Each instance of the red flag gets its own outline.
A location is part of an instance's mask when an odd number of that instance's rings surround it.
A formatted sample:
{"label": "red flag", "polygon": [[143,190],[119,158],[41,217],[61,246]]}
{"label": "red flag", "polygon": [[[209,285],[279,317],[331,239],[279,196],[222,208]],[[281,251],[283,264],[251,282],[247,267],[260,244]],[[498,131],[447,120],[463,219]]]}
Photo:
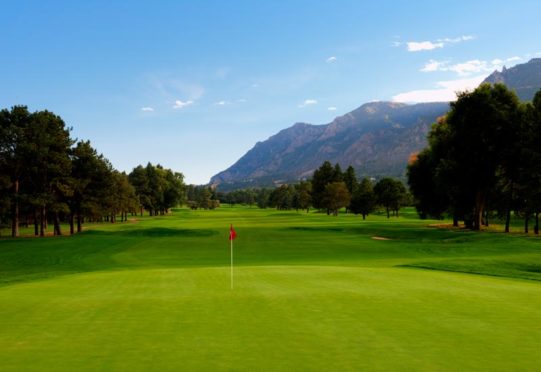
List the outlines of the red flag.
{"label": "red flag", "polygon": [[231,223],[229,238],[229,240],[233,240],[235,239],[237,235],[234,229],[233,228],[232,224]]}

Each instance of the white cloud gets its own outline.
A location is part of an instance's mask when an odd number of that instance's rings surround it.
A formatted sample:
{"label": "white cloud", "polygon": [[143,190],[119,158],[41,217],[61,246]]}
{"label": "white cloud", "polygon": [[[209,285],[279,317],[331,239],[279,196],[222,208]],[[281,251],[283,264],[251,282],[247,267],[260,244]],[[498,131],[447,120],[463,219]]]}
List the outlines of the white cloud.
{"label": "white cloud", "polygon": [[316,105],[318,102],[317,100],[311,99],[307,99],[297,107],[301,108],[312,105]]}
{"label": "white cloud", "polygon": [[467,41],[475,39],[475,37],[471,35],[464,35],[459,37],[453,38],[444,38],[436,40],[439,42],[450,43],[459,43],[463,41]]}
{"label": "white cloud", "polygon": [[486,77],[486,75],[479,75],[474,77],[454,80],[436,82],[436,89],[416,90],[402,93],[392,97],[392,101],[399,102],[413,103],[418,102],[443,102],[456,100],[456,93],[468,90],[474,90]]}
{"label": "white cloud", "polygon": [[183,109],[183,108],[193,104],[194,102],[191,100],[184,101],[184,102],[180,100],[176,100],[173,107],[175,109]]}
{"label": "white cloud", "polygon": [[333,63],[337,61],[337,57],[333,56],[332,56],[326,59],[327,64],[328,63]]}
{"label": "white cloud", "polygon": [[443,61],[429,60],[420,71],[424,72],[447,71],[455,72],[460,76],[468,76],[475,74],[486,72],[491,72],[497,69],[502,68],[505,62],[511,63],[522,60],[522,58],[517,56],[504,59],[496,58],[490,61],[481,60],[477,59],[455,64],[450,64],[449,61]]}
{"label": "white cloud", "polygon": [[486,61],[478,60],[471,60],[466,62],[453,65],[449,67],[449,70],[455,72],[460,76],[466,76],[470,75],[474,73],[489,72],[493,70],[493,66]]}
{"label": "white cloud", "polygon": [[[420,42],[412,41],[406,43],[408,51],[413,52],[423,51],[436,49],[441,48],[448,44],[454,44],[459,43],[465,41],[473,40],[475,37],[471,35],[465,35],[460,37],[450,38],[441,38],[436,40],[435,42],[431,41],[424,41]],[[392,46],[399,46],[403,44],[399,42],[393,42]]]}
{"label": "white cloud", "polygon": [[228,104],[229,104],[229,102],[224,100],[221,100],[217,102],[214,104],[220,106],[224,106]]}
{"label": "white cloud", "polygon": [[401,47],[399,46],[403,45],[403,43],[398,41],[393,41],[391,45],[394,47]]}
{"label": "white cloud", "polygon": [[448,63],[447,61],[443,61],[441,62],[434,60],[430,59],[420,71],[424,72],[428,72],[441,71],[445,69]]}
{"label": "white cloud", "polygon": [[154,110],[154,108],[150,107],[143,107],[142,106],[141,111],[146,112],[153,112]]}
{"label": "white cloud", "polygon": [[337,109],[337,108],[333,106],[329,106],[331,107],[328,107],[328,111],[336,111]]}
{"label": "white cloud", "polygon": [[432,50],[438,48],[443,48],[444,44],[443,42],[435,43],[428,41],[424,41],[422,42],[407,42],[407,50],[411,52],[414,52],[428,50]]}

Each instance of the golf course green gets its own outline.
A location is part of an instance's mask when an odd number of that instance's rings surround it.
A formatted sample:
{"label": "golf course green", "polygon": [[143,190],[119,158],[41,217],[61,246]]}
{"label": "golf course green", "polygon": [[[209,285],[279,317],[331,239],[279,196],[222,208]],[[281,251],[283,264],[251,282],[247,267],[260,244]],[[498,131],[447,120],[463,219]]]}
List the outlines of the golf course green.
{"label": "golf course green", "polygon": [[[89,225],[83,233],[69,237],[0,239],[0,371],[45,370],[371,370],[479,371],[541,370],[541,239],[533,236],[430,227],[439,221],[420,221],[411,209],[396,219],[370,215],[367,220],[351,215],[329,216],[320,213],[288,212],[228,206],[212,211],[174,210],[171,216],[137,217],[126,223]],[[230,288],[230,249],[228,235],[231,222],[238,235],[234,243],[234,289]]]}

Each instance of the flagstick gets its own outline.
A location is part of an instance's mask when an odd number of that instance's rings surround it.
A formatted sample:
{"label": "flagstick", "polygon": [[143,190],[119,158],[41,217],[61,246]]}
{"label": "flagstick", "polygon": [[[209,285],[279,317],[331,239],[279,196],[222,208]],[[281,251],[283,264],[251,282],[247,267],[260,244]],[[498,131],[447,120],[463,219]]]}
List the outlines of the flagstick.
{"label": "flagstick", "polygon": [[233,290],[233,239],[230,240],[231,256],[231,290]]}

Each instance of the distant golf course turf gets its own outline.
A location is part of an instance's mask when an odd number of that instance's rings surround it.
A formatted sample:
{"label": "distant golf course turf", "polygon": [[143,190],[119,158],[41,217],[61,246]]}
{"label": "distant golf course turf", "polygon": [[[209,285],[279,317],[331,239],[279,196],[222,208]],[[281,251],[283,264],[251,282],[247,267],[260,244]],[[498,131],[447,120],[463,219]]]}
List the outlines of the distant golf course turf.
{"label": "distant golf course turf", "polygon": [[[171,216],[144,217],[128,223],[95,225],[74,237],[0,239],[0,371],[42,370],[346,370],[442,370],[541,371],[541,238],[490,232],[477,233],[426,226],[437,221],[419,221],[411,210],[398,219],[370,215],[366,221],[352,215],[328,216],[319,213],[285,212],[226,206],[214,211],[175,210]],[[230,289],[228,228],[232,222],[239,236],[235,241],[235,289]]]}

